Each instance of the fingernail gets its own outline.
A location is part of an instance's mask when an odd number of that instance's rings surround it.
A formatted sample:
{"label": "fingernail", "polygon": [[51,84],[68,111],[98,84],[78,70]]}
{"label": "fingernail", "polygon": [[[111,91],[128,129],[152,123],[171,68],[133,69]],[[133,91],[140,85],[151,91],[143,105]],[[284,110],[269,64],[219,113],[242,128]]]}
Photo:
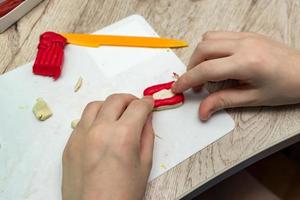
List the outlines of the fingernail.
{"label": "fingernail", "polygon": [[204,122],[208,120],[208,116],[207,118],[202,118],[200,115],[200,120]]}
{"label": "fingernail", "polygon": [[212,109],[208,111],[207,119],[209,119],[214,113],[215,112],[216,112],[215,108]]}
{"label": "fingernail", "polygon": [[208,114],[208,118],[206,119],[209,119],[213,114],[214,113],[218,110],[215,108],[213,109],[211,109]]}
{"label": "fingernail", "polygon": [[209,113],[207,119],[209,119],[211,117],[212,113]]}
{"label": "fingernail", "polygon": [[209,120],[210,116],[211,118],[212,113],[209,113],[206,118],[201,118],[201,121],[205,121],[204,122]]}

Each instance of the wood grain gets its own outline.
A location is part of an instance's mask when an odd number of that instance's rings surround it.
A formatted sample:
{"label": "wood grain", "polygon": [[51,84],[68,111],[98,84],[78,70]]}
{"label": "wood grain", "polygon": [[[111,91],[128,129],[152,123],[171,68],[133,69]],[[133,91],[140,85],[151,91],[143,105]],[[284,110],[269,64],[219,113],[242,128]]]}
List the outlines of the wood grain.
{"label": "wood grain", "polygon": [[[300,1],[296,0],[190,0],[183,1],[179,0],[74,0],[70,1],[60,0],[46,0],[35,8],[7,31],[0,35],[0,74],[11,70],[22,64],[33,60],[36,52],[36,46],[40,33],[49,30],[65,32],[92,32],[132,14],[139,14],[145,17],[161,36],[175,37],[189,41],[190,45],[188,48],[177,50],[176,53],[186,64],[197,43],[201,40],[201,35],[209,30],[251,31],[261,33],[283,42],[295,48],[300,48]],[[234,109],[229,110],[236,123],[235,130],[185,161],[150,183],[147,189],[145,199],[177,199],[214,179],[219,175],[237,166],[247,159],[255,157],[265,150],[272,149],[275,145],[290,140],[297,141],[294,137],[300,133],[300,106],[294,104],[293,106]]]}

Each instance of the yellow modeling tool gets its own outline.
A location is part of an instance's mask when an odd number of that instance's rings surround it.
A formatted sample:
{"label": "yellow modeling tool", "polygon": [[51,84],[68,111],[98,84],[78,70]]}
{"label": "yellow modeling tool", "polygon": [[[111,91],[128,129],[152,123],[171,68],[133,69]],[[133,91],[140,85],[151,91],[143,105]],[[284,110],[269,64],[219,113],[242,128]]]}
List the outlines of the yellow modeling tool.
{"label": "yellow modeling tool", "polygon": [[174,39],[154,37],[146,37],[126,36],[104,35],[82,34],[68,34],[62,33],[64,34],[60,34],[66,38],[68,43],[76,45],[92,47],[107,46],[117,46],[138,47],[161,48],[174,48],[185,47],[189,45],[184,41]]}

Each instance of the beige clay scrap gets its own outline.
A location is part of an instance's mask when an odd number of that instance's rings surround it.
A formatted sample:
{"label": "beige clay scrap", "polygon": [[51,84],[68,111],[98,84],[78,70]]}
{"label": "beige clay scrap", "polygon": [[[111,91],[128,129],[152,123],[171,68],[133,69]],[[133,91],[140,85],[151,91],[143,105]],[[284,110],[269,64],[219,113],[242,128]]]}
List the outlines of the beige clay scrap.
{"label": "beige clay scrap", "polygon": [[175,94],[169,89],[164,89],[162,90],[161,90],[153,94],[153,98],[156,99],[164,99],[173,97]]}
{"label": "beige clay scrap", "polygon": [[35,116],[38,120],[43,121],[47,120],[48,118],[52,116],[52,114],[53,114],[51,110],[47,104],[42,98],[38,98],[36,101],[35,105],[33,106],[32,110]]}
{"label": "beige clay scrap", "polygon": [[74,130],[75,129],[77,125],[80,120],[81,119],[76,119],[71,122],[71,126]]}
{"label": "beige clay scrap", "polygon": [[84,78],[80,77],[79,78],[74,88],[74,92],[76,92],[80,89],[82,85],[83,79]]}

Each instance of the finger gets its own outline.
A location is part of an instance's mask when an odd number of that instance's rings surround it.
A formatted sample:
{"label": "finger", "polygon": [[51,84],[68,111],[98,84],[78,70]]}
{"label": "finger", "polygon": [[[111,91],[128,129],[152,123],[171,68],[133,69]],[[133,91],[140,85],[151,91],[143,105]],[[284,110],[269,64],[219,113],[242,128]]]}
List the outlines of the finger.
{"label": "finger", "polygon": [[247,106],[254,106],[256,102],[256,99],[258,99],[258,94],[257,90],[253,89],[247,89],[249,90],[241,89],[236,89],[232,88],[234,89],[225,89],[211,94],[202,101],[199,110],[200,119],[205,121],[205,120],[209,119],[212,114],[219,110],[226,108],[240,107]]}
{"label": "finger", "polygon": [[118,120],[126,108],[133,100],[137,99],[138,98],[134,96],[129,94],[114,94],[107,97],[107,98],[104,102],[97,116],[96,123],[97,123],[102,120],[107,121],[114,121]]}
{"label": "finger", "polygon": [[203,85],[209,81],[221,81],[229,79],[236,79],[238,80],[244,77],[245,71],[242,70],[239,63],[232,57],[228,57],[224,58],[206,61],[200,64],[196,67],[185,73],[173,84],[172,89],[173,93],[181,93],[191,88]]}
{"label": "finger", "polygon": [[84,110],[82,114],[81,118],[78,124],[78,127],[82,127],[82,126],[86,128],[90,127],[95,120],[98,113],[102,106],[103,102],[99,101],[95,101],[88,104],[87,105]]}
{"label": "finger", "polygon": [[141,99],[135,100],[131,102],[120,118],[119,122],[131,127],[134,131],[138,139],[139,137],[140,139],[140,135],[149,115],[150,113],[151,115],[154,105],[154,101],[152,97],[144,97]]}
{"label": "finger", "polygon": [[141,137],[141,159],[143,162],[144,163],[150,166],[151,166],[153,157],[154,138],[154,133],[152,125],[152,116],[151,114],[148,118],[146,123],[143,129]]}
{"label": "finger", "polygon": [[256,34],[255,33],[247,32],[240,32],[222,31],[211,31],[204,33],[202,39],[203,41],[214,40],[219,40],[228,39],[232,40],[239,39],[243,39],[243,38],[256,36]]}
{"label": "finger", "polygon": [[206,60],[220,58],[228,56],[233,55],[233,54],[237,47],[237,42],[233,40],[214,40],[212,41],[200,42],[197,47],[193,53],[191,57],[188,65],[187,70],[189,70],[200,64]]}
{"label": "finger", "polygon": [[197,93],[201,91],[202,91],[203,87],[203,85],[200,85],[192,88],[195,93]]}

